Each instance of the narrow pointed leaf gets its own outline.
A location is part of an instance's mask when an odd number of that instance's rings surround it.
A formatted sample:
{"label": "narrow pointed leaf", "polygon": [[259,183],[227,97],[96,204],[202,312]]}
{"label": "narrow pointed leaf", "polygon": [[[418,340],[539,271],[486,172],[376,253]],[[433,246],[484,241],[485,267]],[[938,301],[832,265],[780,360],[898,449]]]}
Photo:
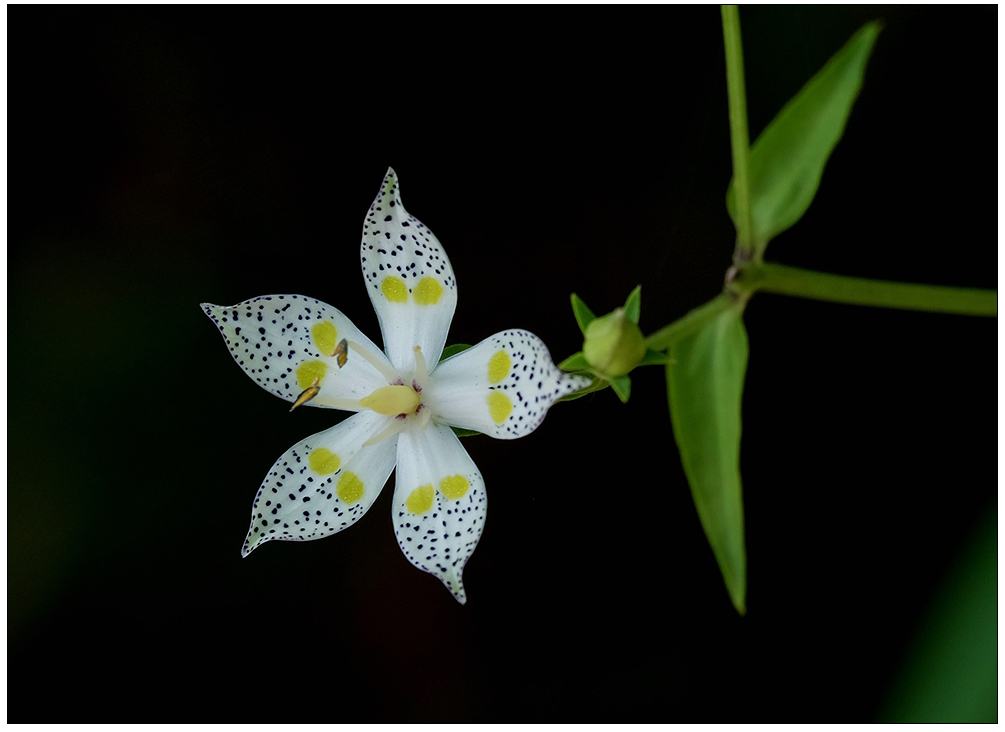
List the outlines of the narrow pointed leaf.
{"label": "narrow pointed leaf", "polygon": [[[864,71],[881,26],[878,20],[864,25],[783,108],[756,140],[750,150],[749,169],[755,257],[759,257],[770,240],[796,223],[806,211],[815,196],[826,162],[842,135],[852,107],[861,87]],[[735,223],[737,215],[734,187],[732,180],[727,195],[727,208]]]}
{"label": "narrow pointed leaf", "polygon": [[739,461],[741,422],[741,399],[748,353],[747,335],[739,311],[730,308],[700,330],[676,343],[670,350],[671,361],[667,366],[667,389],[673,431],[701,523],[717,560],[733,604],[741,614],[745,612],[746,564],[742,494]]}

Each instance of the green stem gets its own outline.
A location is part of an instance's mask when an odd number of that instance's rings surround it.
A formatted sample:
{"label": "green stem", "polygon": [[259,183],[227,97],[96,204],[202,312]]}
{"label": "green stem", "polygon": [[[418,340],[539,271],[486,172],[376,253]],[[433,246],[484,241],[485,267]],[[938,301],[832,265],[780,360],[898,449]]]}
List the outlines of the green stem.
{"label": "green stem", "polygon": [[738,9],[736,5],[722,5],[721,10],[725,51],[729,118],[734,178],[734,191],[736,208],[737,248],[739,252],[749,255],[753,252],[753,228],[749,181],[749,143],[743,61]]}
{"label": "green stem", "polygon": [[743,270],[736,282],[739,290],[761,291],[851,304],[970,315],[997,316],[997,292],[993,290],[937,286],[857,278],[817,272],[771,263],[762,263]]}
{"label": "green stem", "polygon": [[646,347],[659,352],[697,331],[730,307],[742,307],[753,293],[759,291],[851,304],[947,313],[997,317],[997,292],[993,290],[937,286],[876,280],[821,273],[772,263],[758,263],[741,270],[728,290],[647,337]]}
{"label": "green stem", "polygon": [[646,342],[647,348],[658,351],[665,350],[681,339],[697,331],[707,323],[713,320],[726,309],[736,305],[737,301],[736,296],[728,292],[724,292],[702,305],[690,311],[682,317],[647,337]]}

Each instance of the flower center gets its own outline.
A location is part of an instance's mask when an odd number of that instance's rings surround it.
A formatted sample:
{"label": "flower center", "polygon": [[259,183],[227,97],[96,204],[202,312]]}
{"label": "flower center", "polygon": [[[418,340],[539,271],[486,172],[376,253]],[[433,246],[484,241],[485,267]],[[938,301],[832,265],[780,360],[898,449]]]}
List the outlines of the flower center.
{"label": "flower center", "polygon": [[372,410],[380,414],[406,416],[414,413],[420,402],[419,394],[410,386],[396,385],[379,388],[368,396],[359,400],[359,405],[364,408]]}
{"label": "flower center", "polygon": [[429,377],[427,368],[419,346],[415,346],[414,351],[416,366],[411,386],[404,385],[400,377],[395,384],[376,389],[369,395],[359,400],[358,404],[361,408],[368,409],[380,414],[397,417],[386,428],[362,444],[368,446],[382,441],[404,429],[425,429],[430,420],[431,412],[424,404],[420,394],[423,390]]}

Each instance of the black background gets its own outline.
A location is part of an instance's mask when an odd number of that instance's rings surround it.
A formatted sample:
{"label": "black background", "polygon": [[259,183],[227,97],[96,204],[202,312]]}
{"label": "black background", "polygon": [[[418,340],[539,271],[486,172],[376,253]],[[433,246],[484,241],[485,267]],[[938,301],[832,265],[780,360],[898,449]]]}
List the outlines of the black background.
{"label": "black background", "polygon": [[[735,236],[723,202],[731,171],[720,17],[716,7],[226,7],[10,8],[8,275],[8,720],[14,721],[867,721],[877,716],[932,598],[983,510],[995,510],[995,320],[888,311],[759,294],[745,311],[750,340],[742,453],[749,564],[748,615],[735,615],[701,530],[673,443],[660,368],[638,370],[626,407],[609,390],[554,409],[536,433],[515,442],[470,437],[464,442],[486,479],[491,508],[482,541],[466,569],[467,606],[405,561],[392,536],[389,487],[358,526],[324,542],[272,544],[241,560],[251,500],[272,462],[294,442],[333,423],[330,410],[289,410],[240,373],[198,302],[233,303],[262,294],[299,293],[331,302],[379,343],[379,327],[363,288],[357,252],[362,220],[388,165],[396,167],[406,208],[434,230],[452,260],[461,297],[448,342],[475,342],[507,327],[532,329],[559,361],[582,345],[567,299],[574,290],[600,314],[643,284],[642,330],[651,333],[719,292]],[[997,7],[742,8],[752,136],[864,22],[885,19],[859,100],[810,211],[767,249],[771,261],[858,276],[996,288]]]}

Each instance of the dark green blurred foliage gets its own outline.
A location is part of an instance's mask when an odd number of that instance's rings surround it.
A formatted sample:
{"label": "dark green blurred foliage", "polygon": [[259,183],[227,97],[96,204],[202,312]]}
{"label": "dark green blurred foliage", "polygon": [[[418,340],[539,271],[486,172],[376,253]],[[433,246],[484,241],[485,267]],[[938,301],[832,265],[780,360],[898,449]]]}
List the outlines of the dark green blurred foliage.
{"label": "dark green blurred foliage", "polygon": [[985,511],[926,614],[897,684],[890,696],[882,717],[887,722],[957,722],[996,723],[998,707],[997,660],[997,505]]}
{"label": "dark green blurred foliage", "polygon": [[[856,308],[758,295],[745,313],[750,342],[741,458],[747,531],[748,614],[735,616],[699,522],[672,442],[662,369],[637,370],[626,406],[607,390],[555,408],[535,434],[511,443],[473,436],[464,442],[485,476],[491,505],[486,531],[464,575],[470,602],[463,607],[400,555],[388,519],[390,485],[363,521],[337,537],[305,544],[273,543],[243,561],[239,554],[254,493],[275,458],[296,441],[333,423],[332,411],[289,408],[244,377],[197,305],[292,291],[330,301],[376,340],[380,334],[361,281],[357,250],[362,219],[389,164],[401,175],[404,203],[443,241],[458,277],[460,302],[449,341],[471,343],[510,326],[535,331],[559,360],[582,347],[568,293],[607,313],[641,282],[646,299],[640,326],[648,334],[719,292],[733,249],[733,229],[722,200],[731,174],[719,9],[85,8],[12,6],[8,258],[8,709],[11,722],[130,721],[864,721],[878,717],[952,564],[995,492],[995,431],[987,428],[995,387],[996,323],[988,320]],[[885,19],[859,100],[809,212],[770,245],[775,261],[847,275],[996,288],[994,148],[997,8],[743,8],[752,136],[864,21]]]}

